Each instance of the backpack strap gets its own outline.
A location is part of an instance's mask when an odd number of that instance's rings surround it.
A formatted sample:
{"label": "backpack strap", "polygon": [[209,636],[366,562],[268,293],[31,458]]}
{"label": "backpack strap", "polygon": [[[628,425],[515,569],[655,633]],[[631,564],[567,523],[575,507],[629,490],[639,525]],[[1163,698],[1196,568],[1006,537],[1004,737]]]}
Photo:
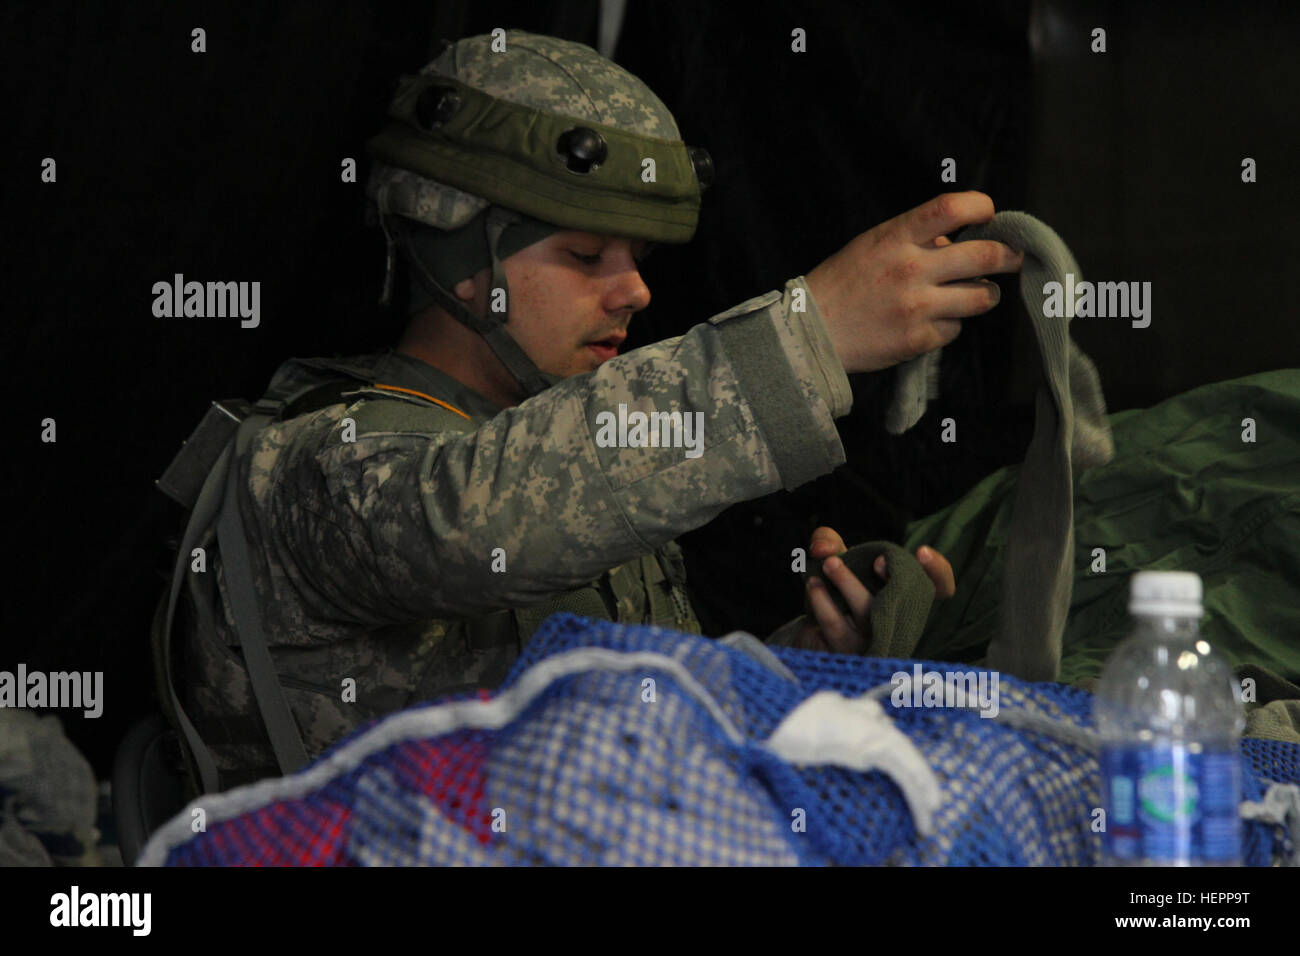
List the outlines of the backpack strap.
{"label": "backpack strap", "polygon": [[[194,475],[215,448],[220,447],[215,460],[208,465],[206,476],[190,501],[191,511],[180,542],[167,600],[164,620],[152,637],[160,696],[172,722],[181,733],[200,792],[209,793],[219,791],[219,776],[214,759],[186,714],[176,691],[171,668],[171,640],[180,593],[186,582],[191,554],[210,527],[221,502],[231,455],[229,437],[238,426],[242,411],[235,402],[220,403],[214,402],[195,432],[158,483],[169,494],[174,494],[168,487],[184,494],[184,482],[174,481],[166,487],[167,475]],[[206,442],[195,441],[201,435],[206,437]],[[217,443],[224,438],[224,448]],[[188,464],[179,464],[185,458]]]}
{"label": "backpack strap", "polygon": [[[191,553],[218,522],[218,537],[231,559],[225,563],[231,605],[253,688],[280,767],[300,767],[306,760],[305,750],[270,661],[255,593],[251,592],[246,538],[238,508],[226,508],[239,472],[230,462],[245,452],[254,432],[285,412],[297,415],[338,402],[343,391],[363,383],[344,379],[305,388],[284,400],[263,400],[251,409],[245,400],[215,401],[156,485],[190,512],[180,543],[161,622],[156,622],[152,639],[157,691],[172,724],[180,731],[196,787],[204,794],[221,790],[220,776],[213,756],[180,702],[173,675],[171,647],[180,595],[187,579]],[[195,625],[211,630],[214,626],[209,615],[198,612]]]}
{"label": "backpack strap", "polygon": [[275,670],[263,628],[261,608],[252,578],[252,563],[240,508],[241,469],[237,466],[245,457],[253,435],[276,418],[280,403],[260,402],[238,428],[234,444],[234,458],[227,477],[226,492],[218,521],[217,532],[230,605],[256,701],[264,721],[281,773],[287,776],[307,764],[306,749]]}
{"label": "backpack strap", "polygon": [[263,624],[263,614],[252,576],[252,561],[240,505],[241,471],[239,465],[246,457],[253,435],[274,421],[294,417],[343,401],[343,393],[365,386],[356,380],[344,379],[306,388],[288,399],[261,399],[238,427],[233,443],[233,455],[226,480],[225,495],[217,522],[217,536],[227,588],[227,595],[254,695],[282,775],[287,776],[307,765],[308,757],[300,730],[293,716],[272,659]]}
{"label": "backpack strap", "polygon": [[310,412],[319,410],[334,404],[349,404],[349,393],[370,388],[369,384],[355,379],[343,379],[323,383],[300,391],[284,401],[283,406],[273,417],[278,420],[288,420]]}

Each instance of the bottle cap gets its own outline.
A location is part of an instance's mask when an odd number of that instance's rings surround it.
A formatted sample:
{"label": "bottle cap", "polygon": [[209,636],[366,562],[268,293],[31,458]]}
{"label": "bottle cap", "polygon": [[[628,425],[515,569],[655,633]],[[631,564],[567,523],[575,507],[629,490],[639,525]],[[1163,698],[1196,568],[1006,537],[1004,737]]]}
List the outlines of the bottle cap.
{"label": "bottle cap", "polygon": [[1185,616],[1198,617],[1202,615],[1202,583],[1199,575],[1191,572],[1167,572],[1143,571],[1134,574],[1131,580],[1129,611],[1133,614]]}

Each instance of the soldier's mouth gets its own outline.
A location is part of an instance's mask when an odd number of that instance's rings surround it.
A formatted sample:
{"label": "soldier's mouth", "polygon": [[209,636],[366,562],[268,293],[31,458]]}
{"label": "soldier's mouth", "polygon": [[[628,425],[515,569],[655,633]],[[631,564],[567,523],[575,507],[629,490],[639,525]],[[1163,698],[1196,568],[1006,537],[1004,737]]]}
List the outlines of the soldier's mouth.
{"label": "soldier's mouth", "polygon": [[603,361],[617,356],[619,346],[627,336],[619,334],[611,336],[585,345]]}

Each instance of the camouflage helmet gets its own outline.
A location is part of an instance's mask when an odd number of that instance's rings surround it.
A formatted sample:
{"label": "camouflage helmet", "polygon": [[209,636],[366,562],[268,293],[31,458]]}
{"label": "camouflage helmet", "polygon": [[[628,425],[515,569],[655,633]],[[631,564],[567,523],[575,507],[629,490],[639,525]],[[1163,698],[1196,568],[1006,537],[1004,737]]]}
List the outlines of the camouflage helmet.
{"label": "camouflage helmet", "polygon": [[584,44],[514,30],[469,38],[448,46],[415,76],[404,76],[389,110],[390,125],[367,145],[374,162],[366,194],[376,201],[381,187],[388,185],[391,212],[442,230],[458,229],[492,203],[565,228],[667,242],[689,242],[697,223],[701,189],[711,180],[712,167],[706,151],[686,148],[670,111],[644,82]]}
{"label": "camouflage helmet", "polygon": [[[475,317],[435,278],[438,243],[455,238],[458,260],[491,264],[494,288],[506,288],[500,260],[549,231],[569,229],[670,243],[688,242],[697,224],[701,192],[712,180],[712,164],[705,150],[686,148],[670,111],[642,81],[583,44],[516,30],[502,30],[450,44],[416,75],[403,77],[388,111],[390,124],[366,146],[374,161],[366,190],[389,239],[389,266],[385,298],[391,286],[394,246],[401,247],[413,269],[415,286],[485,338],[529,395],[554,382],[540,372],[503,329],[506,318]],[[483,228],[464,229],[481,217]]]}

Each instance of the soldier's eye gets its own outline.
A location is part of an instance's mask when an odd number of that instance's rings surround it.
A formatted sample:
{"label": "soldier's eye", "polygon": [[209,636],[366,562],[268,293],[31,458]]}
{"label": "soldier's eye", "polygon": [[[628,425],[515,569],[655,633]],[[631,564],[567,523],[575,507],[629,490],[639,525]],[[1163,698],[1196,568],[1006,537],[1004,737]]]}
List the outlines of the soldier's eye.
{"label": "soldier's eye", "polygon": [[600,254],[585,255],[573,250],[569,250],[572,256],[579,261],[587,265],[594,265],[599,263],[601,258]]}

